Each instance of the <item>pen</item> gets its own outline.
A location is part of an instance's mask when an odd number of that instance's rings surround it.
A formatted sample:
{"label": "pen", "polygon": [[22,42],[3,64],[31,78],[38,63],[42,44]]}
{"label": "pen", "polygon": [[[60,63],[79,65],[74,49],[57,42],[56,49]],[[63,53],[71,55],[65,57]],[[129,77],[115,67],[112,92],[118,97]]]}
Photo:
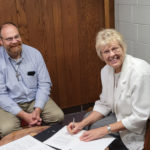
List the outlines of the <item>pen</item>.
{"label": "pen", "polygon": [[75,118],[73,118],[72,130],[74,127],[75,129]]}

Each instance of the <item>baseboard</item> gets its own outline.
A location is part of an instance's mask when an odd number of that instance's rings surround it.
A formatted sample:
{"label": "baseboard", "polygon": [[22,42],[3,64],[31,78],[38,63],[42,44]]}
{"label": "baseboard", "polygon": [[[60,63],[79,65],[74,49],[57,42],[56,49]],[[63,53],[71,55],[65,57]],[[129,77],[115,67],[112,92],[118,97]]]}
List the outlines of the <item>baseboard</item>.
{"label": "baseboard", "polygon": [[94,105],[94,103],[87,103],[89,104],[85,104],[71,107],[63,109],[64,114],[72,113],[84,111],[88,111],[92,109]]}

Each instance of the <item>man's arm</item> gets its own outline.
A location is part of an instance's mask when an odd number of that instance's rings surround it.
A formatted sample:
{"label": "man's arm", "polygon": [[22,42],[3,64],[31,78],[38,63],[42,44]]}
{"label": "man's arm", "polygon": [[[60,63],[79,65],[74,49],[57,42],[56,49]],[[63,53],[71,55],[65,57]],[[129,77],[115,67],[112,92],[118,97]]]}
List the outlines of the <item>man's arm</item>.
{"label": "man's arm", "polygon": [[18,113],[22,110],[18,105],[17,103],[12,100],[9,96],[5,82],[4,78],[5,79],[4,75],[5,75],[1,68],[0,69],[0,107],[4,110],[11,113],[12,114],[16,115]]}
{"label": "man's arm", "polygon": [[0,107],[4,110],[26,121],[29,125],[30,126],[32,126],[36,124],[36,125],[40,125],[41,123],[41,119],[38,114],[40,113],[40,110],[39,109],[35,109],[34,114],[33,112],[31,113],[27,113],[21,109],[17,103],[11,99],[8,93],[7,87],[4,78],[5,80],[5,74],[0,67]]}
{"label": "man's arm", "polygon": [[39,57],[35,60],[37,60],[37,73],[38,77],[37,75],[38,84],[36,96],[35,101],[35,106],[33,107],[38,108],[39,108],[43,109],[46,102],[48,101],[50,93],[50,88],[52,85],[48,71],[45,63],[43,58],[41,54],[39,53],[40,54],[36,57]]}

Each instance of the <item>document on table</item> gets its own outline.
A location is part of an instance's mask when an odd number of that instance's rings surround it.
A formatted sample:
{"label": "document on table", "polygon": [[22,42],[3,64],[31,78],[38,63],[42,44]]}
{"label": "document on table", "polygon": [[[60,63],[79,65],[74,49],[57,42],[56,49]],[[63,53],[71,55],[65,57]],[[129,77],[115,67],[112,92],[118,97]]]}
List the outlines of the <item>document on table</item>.
{"label": "document on table", "polygon": [[44,142],[44,143],[53,147],[56,148],[63,150],[92,150],[90,149],[99,150],[103,150],[116,138],[110,137],[112,136],[107,136],[103,138],[97,140],[86,142],[80,141],[79,137],[82,135],[85,130],[80,131],[78,134],[72,135],[68,133],[66,126],[65,126],[61,129],[54,135],[45,141]]}
{"label": "document on table", "polygon": [[46,145],[32,137],[33,136],[28,135],[26,136],[24,136],[24,137],[9,143],[0,147],[0,150],[56,150]]}

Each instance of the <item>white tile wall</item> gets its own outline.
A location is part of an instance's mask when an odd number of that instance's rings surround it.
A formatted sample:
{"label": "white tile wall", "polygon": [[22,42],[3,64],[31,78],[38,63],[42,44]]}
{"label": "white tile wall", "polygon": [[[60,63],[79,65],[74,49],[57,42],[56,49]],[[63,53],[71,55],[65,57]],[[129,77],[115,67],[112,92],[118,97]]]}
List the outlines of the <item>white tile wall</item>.
{"label": "white tile wall", "polygon": [[116,4],[115,7],[115,19],[118,20],[119,20],[119,5]]}
{"label": "white tile wall", "polygon": [[133,21],[134,23],[143,24],[147,25],[148,23],[150,26],[150,6],[134,6],[133,9]]}
{"label": "white tile wall", "polygon": [[130,14],[132,14],[132,10],[130,5],[119,5],[118,10],[119,16],[118,20],[121,21],[127,22],[131,22],[132,15]]}
{"label": "white tile wall", "polygon": [[[134,56],[134,50],[133,52],[134,47],[133,49],[134,45],[134,43],[135,42],[131,41],[125,39],[126,44],[127,44],[127,53],[129,53]],[[130,52],[128,52],[129,51],[130,49]]]}
{"label": "white tile wall", "polygon": [[137,56],[137,52],[139,56],[140,54],[140,58],[145,60],[149,60],[150,59],[150,55],[148,55],[150,50],[150,45],[137,42],[135,42],[133,46],[134,48],[134,50],[133,55]]}
{"label": "white tile wall", "polygon": [[124,22],[118,22],[119,28],[119,30],[123,36],[126,40],[137,41],[138,39],[138,34],[137,36],[138,32],[137,33],[138,29],[138,25],[136,24]]}
{"label": "white tile wall", "polygon": [[125,40],[127,44],[128,50],[127,48],[127,53],[128,53],[134,56],[145,60],[150,63],[150,0],[115,0],[115,28],[122,33]]}
{"label": "white tile wall", "polygon": [[[139,38],[138,36],[139,41],[145,44],[149,44],[150,46],[150,25],[140,25],[139,28]],[[149,51],[150,51],[150,50],[149,49]],[[150,56],[150,55],[149,54],[149,56]]]}
{"label": "white tile wall", "polygon": [[150,0],[139,0],[139,5],[147,5],[145,6],[150,5]]}
{"label": "white tile wall", "polygon": [[[132,4],[138,4],[138,0],[115,0],[115,4],[129,4],[127,5]],[[148,1],[149,0],[147,0],[147,1]]]}

